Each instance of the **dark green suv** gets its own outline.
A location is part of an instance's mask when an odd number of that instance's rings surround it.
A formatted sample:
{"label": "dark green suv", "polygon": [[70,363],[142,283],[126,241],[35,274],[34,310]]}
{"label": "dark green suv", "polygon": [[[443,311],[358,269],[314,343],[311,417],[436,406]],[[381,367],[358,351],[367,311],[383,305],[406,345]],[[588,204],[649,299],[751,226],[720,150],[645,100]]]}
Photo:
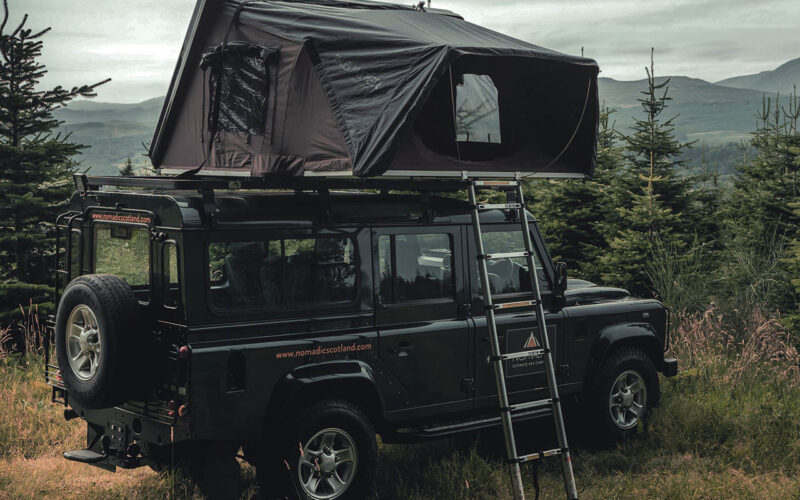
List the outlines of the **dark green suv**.
{"label": "dark green suv", "polygon": [[[184,466],[211,497],[237,495],[238,449],[255,468],[266,492],[280,494],[297,492],[309,499],[361,498],[370,487],[376,467],[376,433],[386,442],[404,442],[493,427],[501,423],[478,275],[469,203],[423,193],[336,192],[300,185],[289,191],[224,190],[228,184],[165,182],[155,178],[134,180],[140,188],[99,189],[103,179],[80,177],[69,212],[59,217],[58,309],[51,326],[54,349],[49,350],[47,375],[55,400],[65,405],[65,417],[87,421],[87,449],[64,453],[67,458],[111,469],[148,465],[157,469]],[[560,280],[531,215],[530,219],[561,398],[578,402],[587,423],[609,437],[629,434],[659,401],[659,374],[675,375],[677,363],[664,357],[668,333],[668,311],[657,301],[631,298],[627,292],[578,280]],[[512,403],[548,397],[543,360],[532,357],[506,361],[506,380]],[[492,260],[488,270],[495,303],[530,297],[526,258]],[[496,312],[501,345],[508,352],[537,348],[535,315],[532,308]],[[508,211],[494,210],[480,215],[487,253],[522,251],[520,226]],[[550,414],[549,407],[514,414],[517,421]]]}

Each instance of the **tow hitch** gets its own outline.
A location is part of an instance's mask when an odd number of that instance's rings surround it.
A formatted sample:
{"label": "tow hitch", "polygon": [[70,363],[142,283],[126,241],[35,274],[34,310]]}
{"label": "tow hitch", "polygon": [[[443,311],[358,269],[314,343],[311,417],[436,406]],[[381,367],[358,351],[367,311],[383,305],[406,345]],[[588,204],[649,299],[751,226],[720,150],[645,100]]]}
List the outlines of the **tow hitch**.
{"label": "tow hitch", "polygon": [[118,466],[125,469],[137,468],[142,465],[141,450],[136,443],[129,443],[130,437],[125,424],[111,420],[105,428],[90,424],[88,428],[88,445],[86,449],[63,452],[63,457],[69,460],[93,465],[114,472]]}

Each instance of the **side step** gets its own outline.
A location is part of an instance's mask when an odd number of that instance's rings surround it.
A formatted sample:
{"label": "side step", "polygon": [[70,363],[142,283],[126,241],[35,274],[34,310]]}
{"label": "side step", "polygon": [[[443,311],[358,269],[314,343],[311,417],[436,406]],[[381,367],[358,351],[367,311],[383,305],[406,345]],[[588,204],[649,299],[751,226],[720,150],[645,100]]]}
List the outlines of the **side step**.
{"label": "side step", "polygon": [[106,459],[109,455],[97,453],[97,452],[91,450],[86,449],[82,450],[76,450],[64,452],[63,457],[69,460],[89,464],[95,464],[101,462]]}
{"label": "side step", "polygon": [[[462,422],[442,425],[420,429],[417,433],[410,434],[419,439],[430,439],[448,436],[456,433],[468,431],[476,431],[496,427],[501,425],[501,416],[497,416]],[[549,417],[552,413],[549,407],[547,408],[543,407],[525,411],[521,411],[513,415],[512,419],[516,423],[540,418]]]}

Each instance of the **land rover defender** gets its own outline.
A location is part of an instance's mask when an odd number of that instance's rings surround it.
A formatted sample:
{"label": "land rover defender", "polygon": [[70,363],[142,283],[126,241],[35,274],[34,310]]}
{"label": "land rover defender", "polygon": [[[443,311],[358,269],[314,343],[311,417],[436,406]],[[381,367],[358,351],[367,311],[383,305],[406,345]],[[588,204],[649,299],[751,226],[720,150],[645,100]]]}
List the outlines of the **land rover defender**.
{"label": "land rover defender", "polygon": [[[210,496],[235,496],[239,475],[238,450],[255,466],[265,492],[298,491],[307,498],[362,498],[370,488],[377,461],[376,433],[385,442],[408,442],[498,426],[500,422],[468,202],[424,190],[400,195],[384,189],[336,192],[296,180],[289,191],[244,190],[238,182],[147,178],[95,178],[78,175],[69,211],[58,218],[58,309],[51,322],[46,377],[67,419],[80,418],[87,422],[87,449],[66,452],[64,457],[109,469],[148,466],[158,469],[185,466]],[[663,357],[668,343],[668,311],[657,300],[633,298],[623,290],[565,278],[562,267],[553,264],[533,216],[528,216],[561,398],[575,400],[587,424],[613,438],[632,433],[660,397],[658,372],[670,377],[677,372],[677,361]],[[493,299],[500,303],[525,297],[531,286],[524,258],[492,260],[488,268]],[[523,358],[506,361],[506,382],[512,403],[547,396],[542,360]],[[505,352],[537,348],[536,317],[532,308],[496,312],[498,331]],[[491,210],[480,215],[486,252],[512,252],[522,245],[521,231],[508,210]],[[515,423],[547,415],[549,408],[515,413]]]}

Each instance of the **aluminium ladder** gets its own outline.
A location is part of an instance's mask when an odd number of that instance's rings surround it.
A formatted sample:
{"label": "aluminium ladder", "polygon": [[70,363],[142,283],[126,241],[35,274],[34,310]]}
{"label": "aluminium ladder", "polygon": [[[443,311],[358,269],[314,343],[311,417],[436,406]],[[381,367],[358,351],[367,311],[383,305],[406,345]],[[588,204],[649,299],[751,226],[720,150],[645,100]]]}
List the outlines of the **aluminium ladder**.
{"label": "aluminium ladder", "polygon": [[[486,320],[491,348],[491,362],[493,362],[507,455],[512,481],[514,500],[525,500],[520,468],[521,463],[557,455],[561,455],[564,483],[567,497],[571,500],[578,498],[564,423],[546,325],[529,226],[526,214],[521,181],[491,181],[469,180],[469,199],[472,209],[472,218],[479,270],[483,293]],[[510,405],[505,380],[503,361],[526,358],[534,356],[544,356],[546,377],[550,394],[550,398]],[[517,411],[546,407],[551,406],[559,448],[523,455],[517,453],[511,413]],[[527,260],[533,299],[497,304],[493,303],[487,267],[487,260],[523,257]],[[541,348],[513,353],[501,353],[495,316],[495,310],[534,306]],[[517,210],[526,251],[489,254],[485,254],[480,222],[480,212],[494,209]],[[514,190],[516,197],[513,202],[494,204],[477,202],[476,188]]]}

